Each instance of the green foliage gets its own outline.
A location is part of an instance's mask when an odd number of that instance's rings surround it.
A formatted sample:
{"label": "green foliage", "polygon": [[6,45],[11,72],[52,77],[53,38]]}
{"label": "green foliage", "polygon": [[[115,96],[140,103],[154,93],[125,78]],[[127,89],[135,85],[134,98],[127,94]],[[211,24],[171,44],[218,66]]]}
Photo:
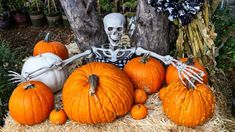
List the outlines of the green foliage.
{"label": "green foliage", "polygon": [[8,0],[7,3],[7,5],[10,11],[17,11],[22,9],[24,5],[24,1],[22,0]]}
{"label": "green foliage", "polygon": [[101,13],[106,14],[106,13],[115,12],[120,12],[124,13],[125,16],[131,16],[135,15],[136,9],[138,2],[137,0],[115,0],[111,2],[110,0],[99,0],[98,3],[99,3],[98,6],[100,7]]}
{"label": "green foliage", "polygon": [[232,17],[230,13],[230,11],[228,7],[226,7],[223,9],[218,8],[215,12],[212,20],[215,26],[216,30],[216,31],[218,34],[218,35],[215,42],[217,47],[218,47],[222,48],[219,50],[219,56],[215,59],[217,59],[217,66],[222,69],[228,71],[235,67],[235,18]]}
{"label": "green foliage", "polygon": [[20,68],[22,64],[22,61],[21,61],[23,57],[21,54],[21,53],[23,49],[19,50],[20,49],[14,49],[14,53],[10,48],[9,45],[5,42],[4,41],[0,41],[0,80],[0,125],[3,125],[4,121],[3,122],[3,117],[4,117],[7,111],[8,107],[8,101],[13,90],[13,89],[17,86],[8,81],[11,78],[9,77],[8,76],[8,71],[11,70],[18,72],[20,71]]}
{"label": "green foliage", "polygon": [[106,12],[107,13],[112,11],[112,4],[108,2],[110,1],[108,0],[99,0],[99,5],[102,12]]}
{"label": "green foliage", "polygon": [[25,2],[25,5],[31,13],[35,13],[40,12],[43,10],[44,5],[42,1],[43,0],[30,0],[27,2]]}
{"label": "green foliage", "polygon": [[54,0],[46,0],[46,1],[45,5],[46,3],[44,10],[44,12],[46,15],[53,16],[58,14],[58,9],[57,4],[58,6],[58,1]]}

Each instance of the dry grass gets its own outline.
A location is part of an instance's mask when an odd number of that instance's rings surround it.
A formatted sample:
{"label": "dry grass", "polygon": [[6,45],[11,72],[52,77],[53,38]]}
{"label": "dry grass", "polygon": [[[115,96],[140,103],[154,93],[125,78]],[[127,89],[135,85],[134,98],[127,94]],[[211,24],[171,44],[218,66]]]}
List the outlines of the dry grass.
{"label": "dry grass", "polygon": [[[217,101],[215,113],[213,117],[208,122],[201,126],[198,126],[194,128],[189,128],[181,126],[176,125],[167,118],[163,112],[161,102],[158,97],[158,94],[150,95],[146,104],[148,108],[149,112],[147,118],[140,120],[135,120],[131,118],[129,113],[123,117],[120,117],[111,123],[107,123],[95,125],[86,125],[77,123],[69,120],[63,125],[58,126],[50,124],[51,123],[47,120],[40,124],[32,126],[24,126],[17,123],[9,116],[6,117],[6,125],[1,129],[5,132],[16,131],[27,131],[31,132],[38,131],[42,132],[53,131],[59,132],[60,131],[88,131],[90,132],[105,131],[152,131],[156,132],[161,131],[171,131],[169,132],[176,131],[197,131],[216,132],[229,131],[225,126],[225,122],[229,122],[233,123],[233,121],[225,118],[225,113],[221,113],[227,109],[219,106],[223,106],[225,102],[223,100],[223,96],[217,97]],[[235,126],[233,126],[233,127],[235,131]],[[59,95],[61,94],[57,94],[57,96]],[[229,130],[233,130],[232,128]]]}

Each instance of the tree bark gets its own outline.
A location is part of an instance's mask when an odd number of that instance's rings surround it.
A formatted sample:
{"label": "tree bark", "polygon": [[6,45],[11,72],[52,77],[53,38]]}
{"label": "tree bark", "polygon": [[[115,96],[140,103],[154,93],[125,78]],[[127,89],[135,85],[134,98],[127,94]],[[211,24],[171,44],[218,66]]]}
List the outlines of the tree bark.
{"label": "tree bark", "polygon": [[169,54],[169,23],[166,17],[161,13],[157,13],[153,7],[151,5],[147,4],[147,0],[140,0],[138,1],[137,12],[137,25],[136,32],[134,35],[134,42],[136,45],[146,49],[157,53],[163,55]]}
{"label": "tree bark", "polygon": [[104,30],[103,25],[101,20],[97,14],[95,6],[96,6],[96,1],[94,0],[60,0],[62,6],[70,24],[73,31],[74,32],[77,44],[80,50],[84,51],[85,50],[90,49],[91,46],[103,44],[106,40],[106,36]]}

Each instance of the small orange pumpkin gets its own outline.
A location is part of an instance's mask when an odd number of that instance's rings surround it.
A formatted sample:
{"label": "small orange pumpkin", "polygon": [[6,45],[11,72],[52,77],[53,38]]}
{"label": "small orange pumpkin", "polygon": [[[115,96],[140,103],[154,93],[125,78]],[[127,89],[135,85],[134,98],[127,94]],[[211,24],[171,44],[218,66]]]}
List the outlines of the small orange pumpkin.
{"label": "small orange pumpkin", "polygon": [[49,37],[49,33],[48,33],[45,38],[45,39],[40,41],[34,46],[33,55],[34,56],[36,56],[43,53],[50,52],[58,56],[63,60],[68,58],[69,56],[67,48],[61,43],[57,41],[50,41]]}
{"label": "small orange pumpkin", "polygon": [[147,113],[147,109],[145,105],[141,104],[136,104],[138,105],[134,105],[131,110],[131,115],[133,119],[138,120],[142,119],[146,117],[148,112]]}
{"label": "small orange pumpkin", "polygon": [[67,115],[71,120],[76,121],[81,123],[92,124],[100,123],[111,122],[118,116],[122,116],[129,112],[132,106],[134,93],[133,86],[131,82],[125,73],[121,70],[115,66],[111,64],[100,62],[92,62],[87,64],[80,67],[71,74],[64,85],[62,93],[62,99],[65,111]]}
{"label": "small orange pumpkin", "polygon": [[159,95],[159,99],[162,100],[164,97],[166,90],[167,92],[166,87],[162,87],[164,88],[161,88],[158,94]]}
{"label": "small orange pumpkin", "polygon": [[135,92],[134,99],[134,103],[137,104],[144,104],[146,101],[148,97],[146,92],[142,89],[137,89],[133,92]]}
{"label": "small orange pumpkin", "polygon": [[21,124],[26,125],[33,125],[41,122],[48,118],[49,115],[52,108],[53,108],[54,98],[53,94],[49,87],[44,84],[44,83],[37,81],[29,81],[22,83],[18,86],[16,88],[13,92],[10,98],[9,103],[9,112],[11,116],[13,119]]}
{"label": "small orange pumpkin", "polygon": [[196,84],[196,88],[192,88],[184,86],[182,82],[173,82],[165,88],[162,88],[159,93],[160,93],[162,101],[163,110],[168,118],[178,125],[183,125],[189,127],[194,127],[198,125],[201,125],[211,118],[213,116],[215,105],[215,97],[213,94],[212,90],[209,88],[204,84]]}
{"label": "small orange pumpkin", "polygon": [[50,112],[49,119],[52,124],[60,125],[65,123],[67,119],[67,117],[63,109],[57,108],[56,108]]}
{"label": "small orange pumpkin", "polygon": [[164,80],[165,76],[165,72],[164,68],[161,63],[157,60],[153,58],[146,55],[142,56],[144,57],[138,57],[131,60],[124,66],[124,72],[126,72],[129,78],[130,78],[134,85],[135,89],[143,89],[148,93],[150,94],[158,91],[160,88]]}
{"label": "small orange pumpkin", "polygon": [[[207,72],[205,68],[203,66],[197,59],[189,58],[181,58],[180,60],[181,62],[199,69],[200,70],[201,70],[206,74],[203,77],[203,81],[206,85],[208,82],[208,77]],[[166,81],[167,85],[168,85],[173,82],[178,81],[180,81],[180,79],[178,75],[178,71],[177,70],[174,66],[171,65],[167,68],[166,73]],[[182,74],[181,76],[184,81],[185,79],[185,78]],[[194,72],[198,73],[200,72],[196,71]]]}

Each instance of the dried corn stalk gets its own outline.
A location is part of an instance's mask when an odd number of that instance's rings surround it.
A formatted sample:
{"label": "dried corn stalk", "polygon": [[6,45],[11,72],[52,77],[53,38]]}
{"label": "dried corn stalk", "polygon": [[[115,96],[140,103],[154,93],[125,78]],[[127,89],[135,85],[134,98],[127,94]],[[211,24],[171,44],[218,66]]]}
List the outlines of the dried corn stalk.
{"label": "dried corn stalk", "polygon": [[209,15],[208,11],[209,7],[207,2],[206,1],[204,7],[203,11],[197,14],[195,19],[189,24],[185,26],[181,26],[179,29],[179,35],[176,43],[177,51],[177,57],[193,56],[200,59],[204,64],[216,64],[215,58],[216,52],[216,47],[214,43],[217,34],[215,33],[215,29],[213,24],[209,22]]}

